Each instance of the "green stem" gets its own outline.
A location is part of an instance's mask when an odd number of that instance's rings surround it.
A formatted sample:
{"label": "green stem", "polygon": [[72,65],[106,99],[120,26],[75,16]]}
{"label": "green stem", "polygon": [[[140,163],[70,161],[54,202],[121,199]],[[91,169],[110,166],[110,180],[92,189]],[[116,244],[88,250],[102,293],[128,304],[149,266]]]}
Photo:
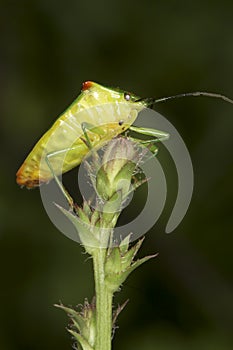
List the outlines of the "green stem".
{"label": "green stem", "polygon": [[96,304],[96,335],[95,350],[111,350],[112,324],[112,301],[113,295],[107,288],[105,282],[105,275],[104,268],[105,260],[107,249],[103,248],[97,248],[93,255],[93,261],[95,282]]}

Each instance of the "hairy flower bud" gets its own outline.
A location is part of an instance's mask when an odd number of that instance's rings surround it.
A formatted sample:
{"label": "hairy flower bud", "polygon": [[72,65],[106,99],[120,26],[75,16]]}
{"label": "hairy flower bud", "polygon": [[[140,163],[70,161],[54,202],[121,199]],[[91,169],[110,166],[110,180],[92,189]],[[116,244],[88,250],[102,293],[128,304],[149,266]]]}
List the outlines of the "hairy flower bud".
{"label": "hairy flower bud", "polygon": [[103,200],[107,201],[111,199],[115,193],[120,193],[122,200],[126,197],[130,191],[132,177],[135,171],[140,158],[139,146],[134,142],[129,139],[120,137],[119,138],[113,139],[107,146],[102,159],[100,168],[97,173],[96,180],[96,187],[98,194]]}

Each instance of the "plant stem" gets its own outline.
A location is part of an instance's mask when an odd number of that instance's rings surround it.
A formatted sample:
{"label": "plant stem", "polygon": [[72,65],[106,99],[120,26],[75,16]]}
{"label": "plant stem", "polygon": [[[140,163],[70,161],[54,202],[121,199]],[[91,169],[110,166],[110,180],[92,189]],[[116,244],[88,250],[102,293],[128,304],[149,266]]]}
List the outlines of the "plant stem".
{"label": "plant stem", "polygon": [[93,255],[93,262],[95,283],[96,303],[96,335],[95,350],[111,350],[112,324],[112,301],[113,295],[107,288],[105,282],[105,273],[104,269],[105,259],[107,252],[107,248],[96,248],[96,249]]}

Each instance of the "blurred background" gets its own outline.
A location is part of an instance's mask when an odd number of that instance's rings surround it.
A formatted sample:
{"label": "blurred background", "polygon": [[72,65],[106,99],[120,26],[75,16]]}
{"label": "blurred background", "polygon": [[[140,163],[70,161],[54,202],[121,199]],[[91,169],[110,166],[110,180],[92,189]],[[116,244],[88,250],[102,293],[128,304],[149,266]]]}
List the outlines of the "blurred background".
{"label": "blurred background", "polygon": [[[1,58],[0,113],[1,170],[0,225],[1,292],[0,303],[0,350],[71,349],[72,341],[65,329],[67,322],[66,315],[52,305],[60,301],[67,305],[76,305],[93,296],[92,264],[80,246],[62,235],[51,223],[42,205],[39,190],[20,189],[15,182],[15,173],[34,144],[58,116],[80,92],[82,82],[89,80],[135,92],[140,96],[152,96],[159,97],[200,90],[218,92],[233,98],[233,2],[228,0],[216,1],[136,1],[109,1],[1,0],[0,11]],[[232,266],[233,240],[232,229],[233,171],[232,154],[233,106],[220,100],[204,98],[188,98],[157,105],[156,110],[167,118],[178,129],[191,154],[195,177],[195,187],[191,205],[182,223],[171,235],[165,235],[164,230],[172,206],[169,202],[160,220],[147,235],[140,256],[159,252],[159,256],[133,273],[115,298],[115,305],[131,299],[119,318],[113,345],[114,350],[126,349],[161,350],[175,349],[226,350],[233,348],[233,271]],[[172,177],[168,177],[168,193],[174,193]]]}

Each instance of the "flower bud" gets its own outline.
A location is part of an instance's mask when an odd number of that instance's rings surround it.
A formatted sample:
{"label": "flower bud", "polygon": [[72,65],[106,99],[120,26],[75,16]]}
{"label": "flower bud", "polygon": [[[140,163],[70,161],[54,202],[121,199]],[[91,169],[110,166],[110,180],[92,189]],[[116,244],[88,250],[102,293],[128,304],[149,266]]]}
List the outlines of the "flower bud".
{"label": "flower bud", "polygon": [[96,189],[100,198],[108,202],[112,198],[115,193],[119,194],[124,201],[130,191],[131,185],[131,181],[133,174],[135,170],[140,157],[141,152],[138,151],[138,147],[135,142],[134,142],[129,139],[120,137],[115,139],[114,139],[108,144],[106,149],[104,153],[100,168],[98,171],[96,178]]}

